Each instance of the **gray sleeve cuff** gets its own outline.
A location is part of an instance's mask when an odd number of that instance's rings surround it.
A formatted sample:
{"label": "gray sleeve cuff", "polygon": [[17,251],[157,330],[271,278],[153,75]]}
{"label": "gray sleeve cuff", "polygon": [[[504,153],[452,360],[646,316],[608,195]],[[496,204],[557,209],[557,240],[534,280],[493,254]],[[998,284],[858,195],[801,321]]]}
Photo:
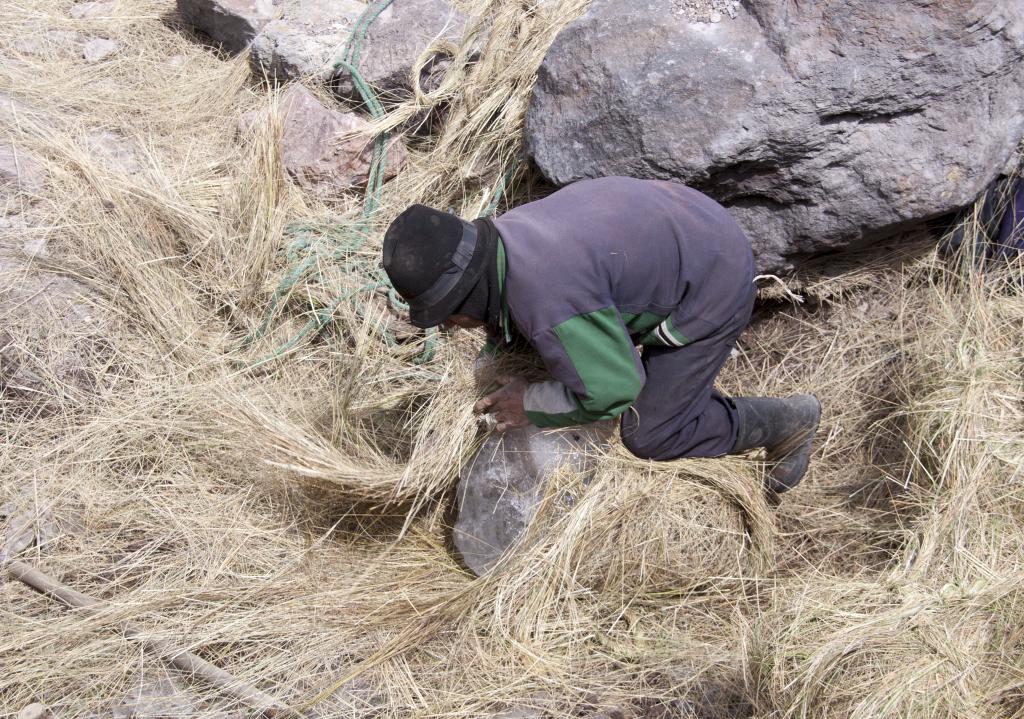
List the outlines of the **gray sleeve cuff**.
{"label": "gray sleeve cuff", "polygon": [[523,405],[526,412],[557,415],[573,412],[579,409],[579,404],[574,393],[569,390],[563,383],[555,381],[544,381],[546,382],[530,383],[524,394]]}

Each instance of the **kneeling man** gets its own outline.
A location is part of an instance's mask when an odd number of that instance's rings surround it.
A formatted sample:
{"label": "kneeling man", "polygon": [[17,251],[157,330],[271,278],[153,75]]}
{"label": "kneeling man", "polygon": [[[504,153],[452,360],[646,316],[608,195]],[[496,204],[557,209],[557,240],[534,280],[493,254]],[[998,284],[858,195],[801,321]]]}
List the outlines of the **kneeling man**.
{"label": "kneeling man", "polygon": [[747,237],[723,207],[696,190],[670,182],[609,177],[573,183],[545,198],[510,210],[499,218],[468,221],[418,204],[408,208],[388,227],[383,246],[384,267],[398,293],[410,304],[410,321],[421,329],[444,324],[466,327],[486,326],[492,344],[501,349],[530,344],[539,354],[553,379],[531,384],[520,378],[503,378],[504,387],[477,402],[476,410],[496,414],[498,432],[523,426],[562,427],[621,417],[621,441],[637,457],[656,460],[721,456],[764,446],[775,465],[769,477],[769,490],[781,493],[795,486],[806,472],[821,405],[812,395],[796,395],[788,398],[726,397],[714,389],[714,381],[750,317],[755,295],[752,251]]}

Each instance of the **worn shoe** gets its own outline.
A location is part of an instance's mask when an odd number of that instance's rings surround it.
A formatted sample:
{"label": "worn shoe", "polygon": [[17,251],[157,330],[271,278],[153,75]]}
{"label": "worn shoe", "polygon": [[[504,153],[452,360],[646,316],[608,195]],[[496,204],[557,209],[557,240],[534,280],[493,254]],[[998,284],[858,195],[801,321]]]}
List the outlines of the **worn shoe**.
{"label": "worn shoe", "polygon": [[768,476],[768,489],[777,494],[790,490],[800,482],[808,466],[815,432],[820,421],[821,405],[817,398],[812,395],[795,395],[788,398],[739,397],[730,399],[737,411],[739,433],[731,453],[735,454],[756,448],[766,448],[768,460],[776,463]]}

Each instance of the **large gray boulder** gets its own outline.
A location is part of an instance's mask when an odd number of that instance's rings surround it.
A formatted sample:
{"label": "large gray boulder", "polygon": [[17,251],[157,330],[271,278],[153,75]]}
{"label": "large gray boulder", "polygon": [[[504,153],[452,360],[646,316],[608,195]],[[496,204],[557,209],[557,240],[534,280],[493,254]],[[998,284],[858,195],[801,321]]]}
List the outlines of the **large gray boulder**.
{"label": "large gray boulder", "polygon": [[727,206],[751,237],[761,271],[789,270],[800,257],[869,243],[918,221],[938,216],[968,204],[1006,165],[1024,133],[1024,3],[993,0],[963,2],[851,0],[795,3],[784,0],[744,0],[735,15],[712,23],[691,22],[673,0],[595,0],[587,14],[561,32],[542,63],[527,119],[527,148],[541,171],[556,184],[610,174],[677,180],[698,187]]}
{"label": "large gray boulder", "polygon": [[[359,73],[379,91],[384,102],[402,99],[409,95],[412,87],[412,68],[423,52],[435,42],[459,43],[467,28],[469,17],[455,9],[449,0],[396,0],[370,26],[363,44],[358,64]],[[446,56],[436,53],[421,67],[418,79],[421,88],[429,92],[435,88],[448,64]],[[335,76],[335,90],[343,96],[355,99],[360,98],[349,73],[342,68]]]}
{"label": "large gray boulder", "polygon": [[[532,426],[490,436],[467,464],[457,487],[458,516],[453,529],[453,542],[467,567],[477,575],[484,575],[523,537],[556,472],[569,469],[587,476],[594,470],[594,450],[604,446],[613,430],[613,423],[606,422],[560,430],[542,430]],[[571,506],[575,498],[567,495],[556,499],[564,507]]]}
{"label": "large gray boulder", "polygon": [[[332,70],[333,64],[341,55],[354,26],[367,6],[355,0],[286,0],[279,5],[280,17],[267,25],[252,44],[251,55],[255,71],[283,80],[312,76],[325,80],[336,79],[338,92],[344,97],[359,98],[348,71],[340,70],[335,77]],[[411,75],[412,67],[421,54],[437,39],[456,41],[462,37],[468,17],[456,11],[447,0],[396,0],[370,23],[361,47],[358,68],[363,77],[386,97],[407,95],[412,86]],[[428,85],[435,62],[424,66],[420,82]]]}

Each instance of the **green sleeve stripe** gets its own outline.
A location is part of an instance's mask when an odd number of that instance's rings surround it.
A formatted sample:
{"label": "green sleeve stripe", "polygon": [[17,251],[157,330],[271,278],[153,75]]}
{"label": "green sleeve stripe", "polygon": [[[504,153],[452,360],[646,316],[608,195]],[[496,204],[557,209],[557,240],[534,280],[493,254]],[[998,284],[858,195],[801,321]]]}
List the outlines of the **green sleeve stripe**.
{"label": "green sleeve stripe", "polygon": [[638,336],[639,343],[643,345],[666,346],[674,346],[679,347],[689,343],[688,338],[676,329],[672,323],[670,316],[649,311],[638,313],[622,313],[621,317],[630,334]]}
{"label": "green sleeve stripe", "polygon": [[499,235],[497,242],[497,256],[496,260],[501,310],[501,314],[500,321],[504,338],[506,343],[511,343],[512,339],[511,334],[511,325],[510,314],[506,294],[507,257],[503,242]]}
{"label": "green sleeve stripe", "polygon": [[638,335],[643,335],[649,332],[665,319],[665,315],[647,311],[639,313],[621,313],[622,320],[631,334]]}
{"label": "green sleeve stripe", "polygon": [[682,346],[689,343],[689,339],[675,328],[671,320],[671,317],[667,317],[662,324],[662,326],[667,333],[673,338],[678,346]]}

